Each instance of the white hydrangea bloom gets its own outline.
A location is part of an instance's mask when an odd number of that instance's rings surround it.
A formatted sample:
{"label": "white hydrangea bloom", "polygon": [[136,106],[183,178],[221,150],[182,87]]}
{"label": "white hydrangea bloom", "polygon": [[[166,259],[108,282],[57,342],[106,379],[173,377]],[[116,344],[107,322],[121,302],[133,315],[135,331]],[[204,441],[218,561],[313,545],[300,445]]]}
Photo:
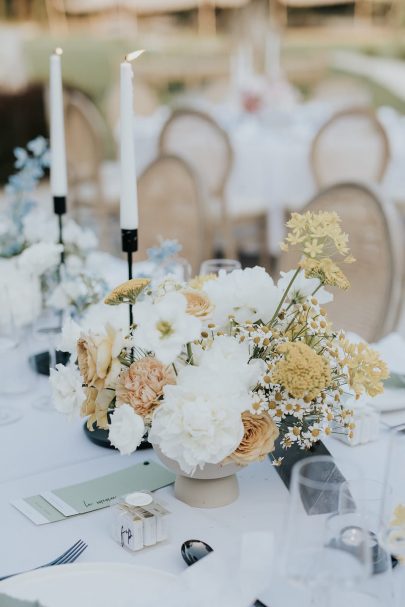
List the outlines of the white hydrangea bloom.
{"label": "white hydrangea bloom", "polygon": [[257,267],[237,270],[227,274],[221,270],[217,279],[206,282],[203,288],[214,305],[213,321],[220,326],[226,325],[229,319],[229,315],[233,315],[238,323],[242,323],[248,320],[253,322],[260,319],[264,322],[268,322],[274,313],[282,295],[282,291],[278,288],[263,267]]}

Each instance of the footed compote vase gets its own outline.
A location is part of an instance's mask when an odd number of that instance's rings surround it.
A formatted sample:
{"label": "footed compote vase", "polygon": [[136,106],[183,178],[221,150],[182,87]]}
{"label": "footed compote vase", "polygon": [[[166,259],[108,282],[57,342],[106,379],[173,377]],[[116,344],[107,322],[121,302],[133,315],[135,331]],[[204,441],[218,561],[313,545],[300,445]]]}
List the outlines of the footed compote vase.
{"label": "footed compote vase", "polygon": [[235,463],[217,464],[205,464],[202,469],[198,468],[192,475],[184,472],[176,461],[164,455],[157,445],[153,445],[155,451],[163,465],[176,474],[174,489],[176,498],[193,507],[202,508],[214,508],[228,505],[236,500],[239,495],[239,491],[238,480],[236,474],[242,467]]}

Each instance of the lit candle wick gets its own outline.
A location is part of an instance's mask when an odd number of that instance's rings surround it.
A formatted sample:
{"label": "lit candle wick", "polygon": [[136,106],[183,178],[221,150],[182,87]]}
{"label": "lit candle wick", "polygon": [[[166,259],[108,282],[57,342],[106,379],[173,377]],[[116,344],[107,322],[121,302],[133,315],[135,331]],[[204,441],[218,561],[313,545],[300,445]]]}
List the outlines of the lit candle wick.
{"label": "lit candle wick", "polygon": [[63,54],[63,49],[61,47],[57,47],[56,49],[55,47],[54,54],[60,56]]}
{"label": "lit candle wick", "polygon": [[144,53],[146,51],[143,49],[135,51],[129,53],[125,56],[125,60],[126,62],[130,62],[136,59]]}

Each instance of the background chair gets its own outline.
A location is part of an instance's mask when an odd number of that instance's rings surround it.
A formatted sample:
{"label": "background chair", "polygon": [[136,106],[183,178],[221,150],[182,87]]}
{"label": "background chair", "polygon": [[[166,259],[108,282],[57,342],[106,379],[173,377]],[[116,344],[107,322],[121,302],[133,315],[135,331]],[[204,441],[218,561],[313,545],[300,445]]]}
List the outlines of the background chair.
{"label": "background chair", "polygon": [[209,232],[208,236],[212,252],[221,247],[228,257],[235,257],[235,251],[226,208],[225,191],[226,184],[232,167],[233,156],[232,149],[227,133],[208,115],[198,111],[187,109],[174,111],[164,126],[160,136],[159,147],[161,154],[175,154],[188,162],[198,176],[206,194],[204,198],[207,206],[207,216],[209,220]]}
{"label": "background chair", "polygon": [[337,113],[321,127],[313,142],[311,152],[311,161],[313,173],[318,186],[323,187],[341,181],[357,180],[371,182],[377,182],[381,181],[385,173],[390,155],[388,139],[384,129],[373,110],[365,108],[354,108],[341,111]]}
{"label": "background chair", "polygon": [[101,230],[101,241],[105,240],[106,234],[107,209],[103,191],[101,170],[103,161],[106,135],[106,126],[101,115],[92,100],[78,90],[73,90],[65,92],[65,123],[67,156],[70,192],[70,203],[73,213],[78,215],[83,207],[89,207],[93,208],[100,222]]}
{"label": "background chair", "polygon": [[[334,300],[327,306],[329,317],[337,326],[357,333],[370,342],[376,341],[396,328],[401,311],[401,292],[404,262],[403,256],[404,248],[403,234],[395,206],[385,202],[377,191],[371,187],[358,183],[341,183],[324,189],[311,200],[305,210],[316,211],[336,211],[342,219],[343,230],[349,234],[349,245],[356,262],[352,264],[344,264],[343,269],[351,284],[350,290],[346,292],[333,288]],[[281,255],[280,264],[282,270],[291,269],[298,261],[300,255],[294,249]]]}
{"label": "background chair", "polygon": [[202,202],[198,180],[193,170],[182,158],[172,155],[162,155],[147,167],[138,180],[139,220],[142,227],[139,245],[139,258],[145,260],[147,248],[157,245],[157,239],[160,235],[165,239],[177,239],[182,246],[182,256],[190,262],[194,273],[198,273],[202,260],[207,257],[206,246],[207,225],[204,208]]}

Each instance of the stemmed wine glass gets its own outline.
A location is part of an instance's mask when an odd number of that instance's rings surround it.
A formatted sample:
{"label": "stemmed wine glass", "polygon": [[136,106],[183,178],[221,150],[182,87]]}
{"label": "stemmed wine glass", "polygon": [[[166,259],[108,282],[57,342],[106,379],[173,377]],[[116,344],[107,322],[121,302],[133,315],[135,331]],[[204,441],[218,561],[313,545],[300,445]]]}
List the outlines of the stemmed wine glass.
{"label": "stemmed wine glass", "polygon": [[218,275],[221,270],[226,273],[230,273],[237,269],[241,269],[241,264],[238,260],[226,259],[210,259],[205,261],[201,263],[200,274],[203,275],[214,274]]}
{"label": "stemmed wine glass", "polygon": [[[43,313],[35,322],[33,328],[33,336],[36,343],[45,349],[46,360],[46,364],[49,365],[49,370],[54,369],[57,363],[56,356],[56,342],[61,330],[61,315],[57,312],[51,309],[47,309]],[[39,410],[47,412],[51,412],[55,411],[51,399],[49,391],[45,394],[38,397],[32,403],[33,407]]]}
{"label": "stemmed wine glass", "polygon": [[29,367],[27,359],[28,328],[31,318],[30,301],[25,302],[23,311],[16,307],[11,291],[3,284],[0,293],[0,308],[2,312],[0,322],[0,367],[1,371],[0,390],[0,426],[16,422],[22,417],[23,411],[15,402],[16,396],[32,389],[35,377],[33,372]]}
{"label": "stemmed wine glass", "polygon": [[[291,581],[310,590],[312,605],[326,607],[337,604],[338,596],[345,595],[341,603],[348,607],[350,594],[353,588],[371,574],[371,550],[367,540],[366,524],[360,512],[354,513],[339,513],[339,499],[341,487],[345,480],[331,456],[313,456],[298,462],[293,469],[290,490],[290,497],[282,562],[283,574]],[[360,479],[360,472],[350,465],[351,473]]]}
{"label": "stemmed wine glass", "polygon": [[399,560],[399,570],[401,573],[401,582],[397,594],[397,603],[398,607],[403,606],[405,602],[405,568],[404,564],[405,560],[405,423],[392,430],[391,433],[385,474],[384,497],[381,511],[382,521],[382,526],[381,539],[387,550]]}

